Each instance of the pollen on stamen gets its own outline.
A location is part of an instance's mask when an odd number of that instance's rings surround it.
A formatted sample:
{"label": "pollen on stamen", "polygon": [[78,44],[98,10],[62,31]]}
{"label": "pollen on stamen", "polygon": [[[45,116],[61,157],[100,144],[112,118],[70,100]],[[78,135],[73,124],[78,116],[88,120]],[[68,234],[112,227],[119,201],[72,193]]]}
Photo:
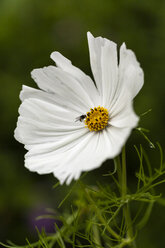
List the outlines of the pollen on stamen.
{"label": "pollen on stamen", "polygon": [[108,124],[109,117],[108,110],[106,108],[98,106],[98,107],[93,108],[95,109],[90,109],[90,112],[87,112],[87,119],[86,117],[85,122],[86,128],[87,128],[91,131],[99,131],[104,129]]}

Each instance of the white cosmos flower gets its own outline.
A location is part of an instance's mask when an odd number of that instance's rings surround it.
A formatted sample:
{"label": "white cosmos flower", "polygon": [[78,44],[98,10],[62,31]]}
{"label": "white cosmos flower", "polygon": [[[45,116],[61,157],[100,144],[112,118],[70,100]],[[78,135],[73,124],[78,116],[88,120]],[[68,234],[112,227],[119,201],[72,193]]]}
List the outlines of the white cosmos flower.
{"label": "white cosmos flower", "polygon": [[[65,181],[68,185],[72,179],[78,179],[82,171],[88,171],[97,168],[108,158],[113,158],[119,154],[131,131],[137,124],[139,119],[134,112],[132,104],[132,100],[140,90],[143,84],[143,72],[133,52],[127,49],[124,42],[120,48],[120,58],[118,64],[116,43],[101,37],[94,38],[90,32],[87,33],[88,39],[91,67],[95,82],[88,76],[79,69],[72,65],[70,61],[58,52],[53,52],[50,57],[55,61],[56,65],[33,70],[31,74],[40,89],[40,90],[24,86],[20,94],[20,98],[22,103],[19,109],[19,116],[15,133],[15,137],[19,142],[23,143],[28,151],[25,157],[25,165],[30,171],[34,171],[40,174],[53,173],[55,177],[59,179],[61,184]],[[89,110],[94,107],[96,110]],[[93,126],[89,123],[93,122]]]}

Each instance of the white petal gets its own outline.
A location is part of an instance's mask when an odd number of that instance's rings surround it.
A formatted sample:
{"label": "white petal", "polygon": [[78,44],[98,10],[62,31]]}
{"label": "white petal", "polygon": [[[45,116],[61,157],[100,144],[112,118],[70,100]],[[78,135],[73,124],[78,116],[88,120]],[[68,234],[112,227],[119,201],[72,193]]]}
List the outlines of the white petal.
{"label": "white petal", "polygon": [[[90,170],[99,166],[100,166],[102,161],[106,159],[104,149],[106,147],[105,140],[101,140],[103,142],[100,142],[100,137],[102,137],[102,135],[90,132],[80,136],[75,141],[75,139],[69,143],[64,144],[59,148],[54,147],[55,144],[49,145],[50,150],[46,150],[46,152],[38,153],[31,152],[31,151],[27,153],[26,158],[26,167],[32,171],[35,171],[41,174],[49,173],[53,171],[55,175],[60,181],[62,183],[67,180],[68,184],[73,178],[78,179],[82,171]],[[32,151],[34,146],[31,146]]]}
{"label": "white petal", "polygon": [[113,157],[114,157],[121,152],[122,147],[123,147],[127,140],[131,132],[131,128],[119,128],[112,126],[107,129],[107,134],[110,141],[111,139],[111,141],[114,151]]}
{"label": "white petal", "polygon": [[98,133],[90,132],[88,136],[76,145],[72,151],[66,152],[62,164],[56,167],[54,171],[54,175],[59,179],[62,184],[65,180],[69,184],[72,179],[78,179],[82,171],[88,171],[99,167],[106,159],[114,157],[119,154],[127,138],[130,133],[130,128],[125,128],[123,129],[119,128],[111,127]]}
{"label": "white petal", "polygon": [[66,58],[61,54],[58,52],[53,52],[51,55],[51,57],[55,62],[58,67],[59,68],[64,72],[62,73],[66,72],[67,73],[77,81],[80,85],[88,94],[92,100],[93,104],[91,107],[95,106],[98,100],[99,95],[92,79],[76,67],[72,65],[71,61]]}
{"label": "white petal", "polygon": [[100,37],[94,38],[90,32],[88,32],[88,40],[90,56],[90,61],[92,70],[96,83],[97,86],[102,97],[102,105],[104,106],[112,100],[116,91],[118,80],[118,70],[117,53],[116,44],[113,42],[104,38]]}
{"label": "white petal", "polygon": [[134,112],[131,106],[125,106],[122,111],[112,118],[110,118],[109,124],[113,126],[122,128],[127,127],[133,128],[137,126],[139,119],[139,118]]}
{"label": "white petal", "polygon": [[77,81],[67,73],[62,71],[61,69],[57,68],[54,66],[48,66],[50,67],[45,67],[41,69],[36,69],[31,72],[32,76],[40,88],[52,94],[54,94],[54,96],[60,104],[65,104],[66,102],[66,108],[68,103],[72,106],[71,108],[79,112],[80,110],[84,113],[93,104],[88,93],[81,86],[78,81]]}
{"label": "white petal", "polygon": [[51,94],[41,90],[32,88],[25,85],[24,86],[23,84],[22,89],[20,93],[20,98],[22,102],[27,99],[30,98],[34,98],[43,100],[54,104],[56,103],[54,95]]}
{"label": "white petal", "polygon": [[94,38],[93,36],[89,31],[87,34],[89,50],[90,60],[91,67],[92,71],[97,87],[99,91],[100,95],[102,95],[102,78],[101,61],[101,47],[104,46],[105,42],[105,40],[101,37]]}
{"label": "white petal", "polygon": [[117,53],[116,44],[112,42],[108,42],[111,43],[101,48],[101,59],[102,77],[102,83],[103,101],[103,106],[105,106],[111,102],[114,97],[115,96],[118,82],[118,72],[117,57]]}
{"label": "white petal", "polygon": [[24,100],[19,109],[20,116],[18,119],[17,127],[15,131],[15,138],[22,143],[26,144],[33,144],[40,143],[58,141],[60,138],[62,142],[62,139],[67,135],[71,135],[75,133],[84,127],[83,123],[75,122],[75,117],[73,113],[65,109],[59,108],[55,105],[42,100],[40,99],[31,98]]}
{"label": "white petal", "polygon": [[[42,151],[42,153],[35,153],[31,151],[27,153],[26,158],[26,167],[32,171],[35,171],[41,174],[49,173],[53,171],[54,175],[59,179],[62,184],[65,180],[69,184],[72,179],[78,179],[81,173],[81,172],[91,170],[100,166],[102,162],[109,158],[116,156],[121,150],[122,146],[125,142],[131,130],[127,128],[124,129],[111,127],[101,132],[96,133],[94,132],[88,132],[80,135],[75,138],[70,138],[69,142],[63,143],[62,146],[58,146],[54,143],[48,144],[49,148],[46,152]],[[37,144],[30,147],[33,150]]]}
{"label": "white petal", "polygon": [[80,122],[75,123],[77,117],[82,116],[80,115],[84,114],[82,109],[78,108],[77,107],[75,111],[75,106],[70,102],[71,101],[67,102],[59,96],[56,96],[47,92],[40,90],[36,89],[23,85],[22,90],[20,94],[20,98],[22,102],[23,101],[30,98],[38,99],[44,102],[48,103],[53,104],[55,109],[53,110],[58,114],[63,116],[63,118],[65,117],[69,120],[70,118],[73,122],[74,119],[74,124],[79,125],[83,124]]}
{"label": "white petal", "polygon": [[119,81],[127,87],[128,91],[130,91],[132,98],[133,99],[138,93],[142,87],[144,82],[144,78],[143,71],[140,66],[139,62],[138,62],[134,53],[134,52],[126,48],[125,43],[123,43],[120,49],[120,55],[119,74]]}
{"label": "white petal", "polygon": [[91,170],[100,166],[102,162],[106,159],[105,154],[106,153],[97,153],[101,150],[97,147],[101,148],[99,138],[100,138],[100,134],[99,133],[95,133],[89,132],[88,136],[83,140],[76,145],[72,151],[66,152],[65,159],[63,160],[61,165],[57,167],[54,171],[54,174],[60,181],[62,183],[67,180],[68,185],[69,184],[71,180],[77,178],[80,174],[83,171],[87,171]]}
{"label": "white petal", "polygon": [[120,93],[121,93],[116,100],[116,102],[112,102],[112,104],[111,108],[109,108],[110,117],[109,122],[110,125],[117,127],[123,127],[121,128],[128,127],[132,128],[136,127],[139,119],[137,115],[135,113],[133,109],[133,103],[130,96],[127,91],[123,89]]}
{"label": "white petal", "polygon": [[68,184],[69,184],[72,179],[77,179],[81,172],[86,171],[88,171],[99,167],[107,158],[111,158],[115,156],[120,149],[116,149],[119,145],[113,146],[113,144],[109,138],[105,129],[103,132],[97,132],[99,133],[91,132],[90,132],[87,139],[77,145],[71,153],[66,156],[65,155],[66,160],[64,160],[61,166],[57,167],[55,171],[54,170],[54,174],[61,182],[62,184],[66,179]]}
{"label": "white petal", "polygon": [[[31,150],[26,154],[25,159],[25,165],[29,170],[38,172],[40,174],[44,174],[52,172],[58,169],[59,168],[63,169],[62,163],[67,160],[68,156],[70,156],[74,150],[77,145],[82,144],[83,140],[87,138],[88,137],[88,133],[86,129],[84,129],[80,131],[73,135],[69,135],[64,139],[57,141],[52,142],[54,143],[49,143],[45,144],[45,149],[42,149],[42,154],[41,152],[37,152],[41,150],[36,148],[39,146],[35,144],[27,147]],[[39,147],[40,149],[40,144]]]}

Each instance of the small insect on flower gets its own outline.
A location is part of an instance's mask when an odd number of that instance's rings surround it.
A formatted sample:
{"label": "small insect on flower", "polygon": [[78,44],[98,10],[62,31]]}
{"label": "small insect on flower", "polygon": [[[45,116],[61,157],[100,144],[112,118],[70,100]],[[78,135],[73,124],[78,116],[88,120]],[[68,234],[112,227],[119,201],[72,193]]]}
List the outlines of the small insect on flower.
{"label": "small insect on flower", "polygon": [[82,115],[78,117],[77,116],[75,121],[77,122],[78,121],[82,122],[86,117],[86,115]]}
{"label": "small insect on flower", "polygon": [[20,95],[22,103],[19,109],[19,116],[15,133],[15,137],[19,142],[23,143],[28,151],[25,157],[25,165],[29,170],[43,174],[52,173],[59,179],[61,184],[65,182],[68,184],[74,179],[78,179],[83,171],[88,171],[97,168],[107,159],[113,158],[118,155],[130,134],[132,129],[137,125],[139,119],[133,109],[133,99],[139,92],[143,84],[143,72],[132,50],[127,49],[124,42],[120,48],[120,55],[117,54],[117,47],[115,43],[107,39],[100,37],[94,38],[90,32],[87,32],[91,67],[95,82],[78,68],[72,65],[71,61],[58,52],[52,52],[51,57],[55,62],[57,66],[49,66],[38,69],[34,69],[31,74],[40,89],[33,89],[24,85]]}

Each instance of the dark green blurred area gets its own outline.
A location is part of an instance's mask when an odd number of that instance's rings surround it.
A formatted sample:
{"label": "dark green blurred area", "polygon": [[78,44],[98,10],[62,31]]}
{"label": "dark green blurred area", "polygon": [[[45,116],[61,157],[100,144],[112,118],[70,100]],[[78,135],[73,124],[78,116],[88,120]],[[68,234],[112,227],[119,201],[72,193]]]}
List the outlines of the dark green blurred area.
{"label": "dark green blurred area", "polygon": [[[89,62],[88,49],[86,35],[86,31],[91,31],[94,36],[100,36],[106,37],[121,45],[124,40],[128,48],[132,49],[136,54],[145,73],[145,84],[142,91],[137,97],[135,101],[135,107],[137,114],[141,114],[152,107],[152,112],[145,116],[141,121],[140,125],[151,130],[151,137],[155,140],[161,143],[163,147],[165,138],[164,125],[165,118],[164,113],[165,81],[164,77],[165,69],[165,1],[161,0],[142,0],[138,1],[132,0],[80,0],[0,0],[0,81],[1,85],[0,98],[1,113],[0,176],[0,240],[4,241],[8,239],[23,244],[26,237],[34,239],[34,231],[29,226],[29,219],[32,213],[41,208],[56,208],[59,202],[70,188],[63,186],[58,190],[53,190],[52,187],[57,181],[52,175],[40,176],[25,169],[23,159],[25,152],[22,145],[14,140],[13,134],[16,124],[18,114],[19,100],[19,93],[23,84],[34,87],[37,87],[30,77],[31,70],[38,67],[42,67],[46,65],[53,64],[49,57],[51,52],[57,50],[72,61],[75,65],[91,76]],[[165,218],[164,213],[165,209],[157,206],[154,209],[150,222],[139,236],[140,248],[153,247],[163,247],[163,243],[165,242],[164,229]],[[100,171],[104,170],[108,167],[104,166],[101,168],[88,174],[89,179],[100,174]],[[130,142],[136,143],[141,142],[135,134],[133,138]]]}

